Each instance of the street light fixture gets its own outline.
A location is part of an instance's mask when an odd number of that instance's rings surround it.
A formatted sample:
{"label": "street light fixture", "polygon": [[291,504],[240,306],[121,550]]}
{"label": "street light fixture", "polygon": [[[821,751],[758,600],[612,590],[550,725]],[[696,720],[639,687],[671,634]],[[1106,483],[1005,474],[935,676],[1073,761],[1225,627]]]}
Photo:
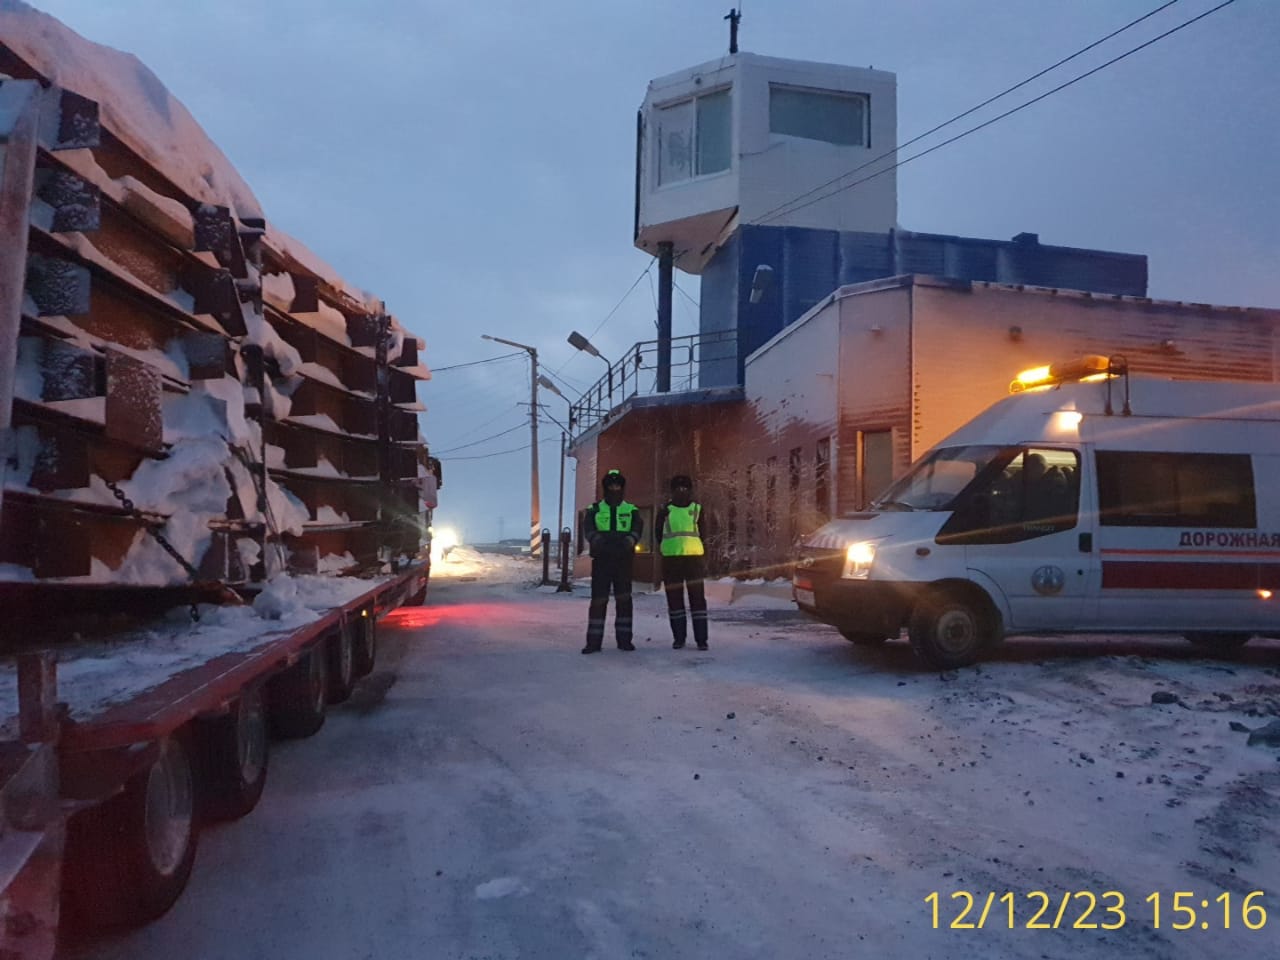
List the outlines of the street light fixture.
{"label": "street light fixture", "polygon": [[610,407],[612,407],[613,391],[612,363],[600,353],[598,349],[585,337],[574,330],[567,338],[569,343],[577,349],[604,360],[608,368],[608,384]]}
{"label": "street light fixture", "polygon": [[531,360],[531,394],[530,417],[531,439],[531,509],[530,546],[531,557],[541,555],[541,532],[537,424],[538,415],[537,390],[540,380],[546,380],[538,375],[537,351],[534,347],[499,337],[482,334],[483,339],[522,349],[529,353]]}

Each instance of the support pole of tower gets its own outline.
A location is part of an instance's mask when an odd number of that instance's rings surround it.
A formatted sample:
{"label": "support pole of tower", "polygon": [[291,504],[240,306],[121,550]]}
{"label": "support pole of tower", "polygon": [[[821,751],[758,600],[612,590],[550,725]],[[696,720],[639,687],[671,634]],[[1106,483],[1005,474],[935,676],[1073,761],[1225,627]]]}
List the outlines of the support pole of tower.
{"label": "support pole of tower", "polygon": [[671,388],[672,296],[674,254],[672,241],[659,242],[659,266],[657,335],[657,379],[656,388],[659,393],[669,392]]}

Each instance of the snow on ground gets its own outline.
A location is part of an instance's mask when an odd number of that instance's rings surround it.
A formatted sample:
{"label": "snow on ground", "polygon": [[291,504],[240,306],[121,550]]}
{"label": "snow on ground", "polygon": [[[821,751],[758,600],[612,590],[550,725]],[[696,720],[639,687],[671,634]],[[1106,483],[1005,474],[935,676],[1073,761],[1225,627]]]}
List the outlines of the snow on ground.
{"label": "snow on ground", "polygon": [[[580,580],[569,595],[539,585],[538,561],[455,548],[435,568],[427,606],[392,613],[381,625],[379,667],[313,741],[276,745],[265,800],[253,816],[204,836],[191,888],[172,913],[138,934],[98,945],[84,957],[245,956],[495,958],[749,958],[954,957],[1188,960],[1275,956],[1280,892],[1280,750],[1248,745],[1248,733],[1280,715],[1280,643],[1256,641],[1234,660],[1209,660],[1175,639],[1047,638],[1012,642],[988,664],[940,675],[922,669],[903,640],[866,650],[799,616],[782,598],[785,584],[714,585],[708,652],[671,650],[663,597],[637,584],[635,654],[612,649],[583,657],[587,591]],[[950,921],[976,922],[987,894],[1012,894],[1016,930],[999,901],[982,929],[950,929]],[[1194,891],[1195,929],[1171,930],[1174,892]],[[1242,898],[1259,889],[1270,920],[1260,932],[1243,926]],[[1026,929],[1038,903],[1032,891],[1045,891],[1053,903],[1041,921],[1053,927],[1064,891],[1074,894],[1055,929]],[[1125,895],[1124,924],[1108,911],[1107,890]],[[978,897],[974,911],[962,919],[960,890]],[[934,929],[928,895],[940,895],[940,929]],[[1230,930],[1221,921],[1223,893],[1233,907]],[[1159,930],[1148,896],[1164,898]]]}

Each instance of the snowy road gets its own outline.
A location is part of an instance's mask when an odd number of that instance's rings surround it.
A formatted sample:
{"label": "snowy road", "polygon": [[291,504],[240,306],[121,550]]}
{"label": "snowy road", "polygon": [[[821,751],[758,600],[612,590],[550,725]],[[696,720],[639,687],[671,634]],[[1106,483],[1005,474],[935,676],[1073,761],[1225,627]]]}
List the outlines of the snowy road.
{"label": "snowy road", "polygon": [[[1199,659],[1179,642],[1023,641],[981,668],[941,676],[921,671],[904,642],[862,651],[768,598],[712,607],[711,651],[671,651],[661,597],[637,596],[637,651],[579,656],[586,616],[584,591],[562,596],[502,582],[501,568],[472,581],[437,579],[427,608],[403,611],[384,624],[380,668],[312,740],[276,746],[265,799],[248,819],[205,832],[189,890],[170,914],[144,930],[76,954],[77,958],[290,960],[584,958],[1072,957],[1178,958],[1275,956],[1280,939],[1280,765],[1277,750],[1247,746],[1244,732],[1280,715],[1280,644],[1261,644],[1230,664]],[[963,905],[956,890],[974,894],[973,924],[994,892],[982,929],[948,929]],[[1243,897],[1259,889],[1269,922],[1256,933],[1244,927]],[[1173,894],[1193,891],[1194,925],[1174,931]],[[928,894],[940,893],[940,929],[934,929]],[[1051,903],[1032,930],[1038,889]],[[1153,893],[1161,894],[1160,929],[1153,922]],[[1152,704],[1160,691],[1177,694],[1178,703]],[[1073,929],[1076,920],[1119,929]]]}

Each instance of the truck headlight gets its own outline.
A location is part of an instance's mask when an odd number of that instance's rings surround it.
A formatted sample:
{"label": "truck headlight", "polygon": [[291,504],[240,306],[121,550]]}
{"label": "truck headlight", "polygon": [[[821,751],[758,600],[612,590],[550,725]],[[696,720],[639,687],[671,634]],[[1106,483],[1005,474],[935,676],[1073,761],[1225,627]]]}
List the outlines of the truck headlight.
{"label": "truck headlight", "polygon": [[845,555],[845,560],[841,576],[846,579],[868,579],[876,550],[875,544],[870,542],[858,542],[848,545]]}

